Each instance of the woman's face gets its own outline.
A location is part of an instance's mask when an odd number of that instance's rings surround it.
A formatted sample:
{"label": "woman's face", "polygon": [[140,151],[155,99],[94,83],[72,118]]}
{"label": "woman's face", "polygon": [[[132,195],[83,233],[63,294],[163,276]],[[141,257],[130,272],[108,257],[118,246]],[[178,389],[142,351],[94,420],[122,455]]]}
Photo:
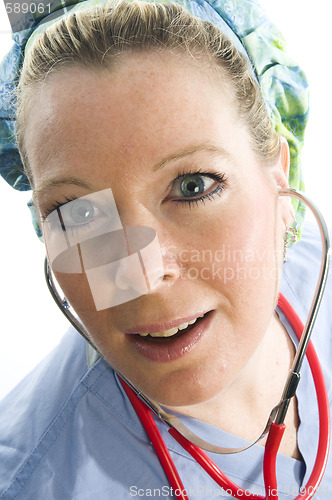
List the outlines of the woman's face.
{"label": "woman's face", "polygon": [[[68,300],[78,312],[92,340],[110,364],[150,398],[172,406],[188,405],[211,399],[239,378],[261,344],[269,327],[277,295],[285,206],[278,198],[277,185],[282,183],[282,165],[262,166],[252,150],[249,133],[237,115],[230,85],[216,73],[187,56],[151,53],[125,54],[113,70],[99,72],[78,68],[66,69],[53,75],[34,98],[26,130],[26,148],[34,179],[34,201],[42,216],[46,216],[58,204],[96,192],[111,188],[123,226],[148,226],[156,231],[161,249],[164,266],[152,291],[133,300],[97,312],[91,305],[91,294],[84,274],[55,273]],[[139,335],[165,331],[198,318],[196,322],[168,338]]]}

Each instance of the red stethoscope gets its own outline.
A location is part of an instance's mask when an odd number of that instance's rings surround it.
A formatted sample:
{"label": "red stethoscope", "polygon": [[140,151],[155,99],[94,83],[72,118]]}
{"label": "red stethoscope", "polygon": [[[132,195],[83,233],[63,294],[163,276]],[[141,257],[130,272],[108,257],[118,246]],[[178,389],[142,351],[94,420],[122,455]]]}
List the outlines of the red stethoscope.
{"label": "red stethoscope", "polygon": [[[285,427],[284,421],[289,404],[296,391],[300,376],[300,371],[305,355],[308,360],[314,382],[317,397],[319,417],[319,440],[315,463],[307,485],[294,500],[308,500],[314,496],[326,468],[330,441],[330,416],[328,395],[320,363],[310,338],[324,291],[328,273],[330,246],[327,228],[324,220],[317,208],[299,191],[288,189],[279,189],[279,196],[293,196],[303,201],[312,211],[319,225],[322,242],[322,260],[318,282],[306,324],[304,326],[292,307],[282,295],[279,296],[278,305],[285,315],[299,339],[299,343],[292,367],[279,404],[272,410],[263,433],[256,442],[244,448],[226,449],[208,443],[189,431],[177,416],[168,413],[159,405],[151,402],[119,374],[121,383],[152,443],[167,477],[178,499],[189,500],[177,470],[153,417],[153,413],[169,426],[169,432],[173,437],[204,469],[220,486],[235,498],[241,499],[274,500],[278,499],[276,470],[276,458]],[[234,453],[245,450],[254,444],[268,433],[263,460],[263,472],[265,488],[265,497],[251,493],[239,487],[222,472],[202,449],[217,453]],[[62,300],[56,288],[48,261],[45,258],[45,274],[48,287],[55,301],[67,318],[83,337],[91,344],[89,337],[83,326],[78,324],[77,319],[68,309],[66,300]]]}

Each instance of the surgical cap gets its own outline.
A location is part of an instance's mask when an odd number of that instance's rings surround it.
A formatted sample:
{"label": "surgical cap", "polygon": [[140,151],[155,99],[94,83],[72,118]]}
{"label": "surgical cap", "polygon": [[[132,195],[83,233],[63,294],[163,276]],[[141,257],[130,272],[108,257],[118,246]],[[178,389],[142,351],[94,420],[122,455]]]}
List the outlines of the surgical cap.
{"label": "surgical cap", "polygon": [[[261,5],[255,0],[176,0],[175,3],[183,6],[195,16],[214,24],[229,37],[241,52],[245,52],[251,63],[265,100],[274,129],[288,140],[290,151],[290,161],[289,184],[291,188],[304,190],[300,157],[308,115],[308,87],[306,78],[302,70],[285,52],[285,42],[277,27],[269,20]],[[15,137],[16,113],[15,91],[23,61],[25,52],[32,43],[36,36],[61,17],[71,12],[102,3],[106,0],[84,0],[77,2],[70,0],[60,0],[48,3],[43,13],[29,13],[15,20],[13,37],[14,43],[10,51],[0,64],[0,174],[14,188],[21,191],[30,190],[30,185],[23,168]],[[293,200],[297,222],[300,228],[303,222],[305,208],[301,201]],[[39,229],[35,220],[35,229]]]}

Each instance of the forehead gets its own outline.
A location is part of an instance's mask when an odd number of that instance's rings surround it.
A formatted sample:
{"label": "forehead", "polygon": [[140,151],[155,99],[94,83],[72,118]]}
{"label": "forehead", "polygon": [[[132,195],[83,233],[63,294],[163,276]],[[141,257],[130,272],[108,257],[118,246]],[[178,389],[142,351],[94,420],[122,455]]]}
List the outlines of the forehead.
{"label": "forehead", "polygon": [[222,135],[225,141],[232,136],[232,127],[239,128],[238,118],[232,100],[232,93],[228,82],[217,72],[186,55],[163,53],[124,54],[112,69],[100,71],[75,67],[63,69],[53,74],[37,92],[28,119],[25,137],[27,154],[37,186],[39,178],[47,176],[56,163],[56,170],[68,168],[68,156],[71,155],[71,161],[84,168],[84,164],[93,161],[109,161],[111,155],[123,158],[135,157],[135,161],[156,161],[169,153],[168,149],[186,148],[195,143],[213,139],[210,134]]}

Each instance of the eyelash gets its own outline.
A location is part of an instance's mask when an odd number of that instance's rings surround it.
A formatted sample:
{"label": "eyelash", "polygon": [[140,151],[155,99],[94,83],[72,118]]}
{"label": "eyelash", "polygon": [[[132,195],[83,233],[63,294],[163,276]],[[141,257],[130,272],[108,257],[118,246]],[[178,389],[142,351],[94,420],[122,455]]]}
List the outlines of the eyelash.
{"label": "eyelash", "polygon": [[208,177],[216,181],[218,184],[214,191],[210,193],[205,194],[197,198],[183,199],[175,199],[171,202],[180,203],[184,203],[188,205],[191,210],[193,203],[197,207],[200,202],[204,204],[208,200],[213,201],[216,196],[220,196],[222,191],[225,189],[228,178],[225,173],[219,174],[209,171],[203,171],[200,169],[197,170],[183,171],[179,172],[177,176],[172,183],[172,187],[175,185],[176,181],[182,177],[185,177],[189,175],[199,175],[203,177]]}
{"label": "eyelash", "polygon": [[41,213],[41,220],[44,222],[46,219],[52,212],[65,205],[65,204],[75,200],[79,198],[76,196],[74,196],[69,198],[67,197],[65,197],[66,201],[64,202],[60,202],[56,200],[55,201],[49,208],[48,207],[42,215]]}

